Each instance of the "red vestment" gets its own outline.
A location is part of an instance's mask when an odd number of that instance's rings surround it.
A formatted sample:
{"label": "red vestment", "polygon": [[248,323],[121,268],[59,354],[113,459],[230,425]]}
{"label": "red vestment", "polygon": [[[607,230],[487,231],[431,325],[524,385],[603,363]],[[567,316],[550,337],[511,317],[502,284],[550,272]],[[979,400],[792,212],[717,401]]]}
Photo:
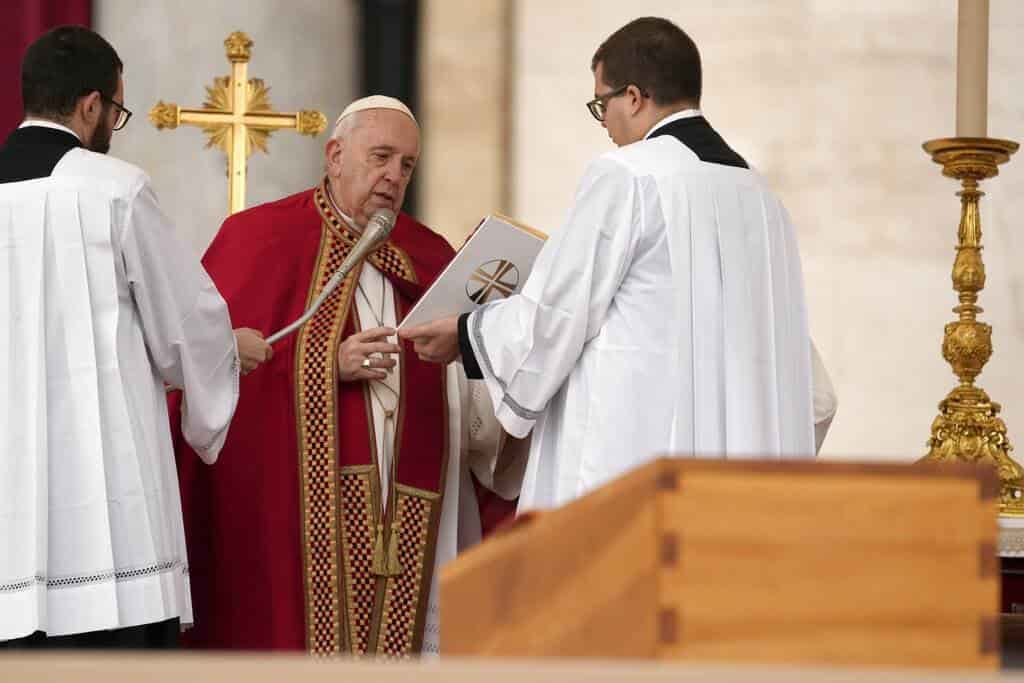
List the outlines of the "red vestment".
{"label": "red vestment", "polygon": [[[419,651],[432,573],[448,455],[448,425],[444,367],[420,362],[409,344],[403,344],[392,490],[381,491],[367,383],[337,381],[337,345],[355,330],[353,297],[358,269],[341,284],[306,325],[276,345],[273,359],[242,379],[238,407],[219,461],[210,468],[193,456],[174,425],[196,625],[186,636],[187,645],[204,648],[285,649],[324,653],[404,655]],[[253,327],[269,335],[299,317],[337,268],[358,237],[331,211],[323,186],[228,217],[202,261],[229,306],[233,327]],[[454,254],[445,239],[401,213],[387,243],[368,258],[393,284],[399,321]],[[180,393],[171,396],[172,421],[177,420]],[[381,520],[381,496],[388,496],[388,514]]]}

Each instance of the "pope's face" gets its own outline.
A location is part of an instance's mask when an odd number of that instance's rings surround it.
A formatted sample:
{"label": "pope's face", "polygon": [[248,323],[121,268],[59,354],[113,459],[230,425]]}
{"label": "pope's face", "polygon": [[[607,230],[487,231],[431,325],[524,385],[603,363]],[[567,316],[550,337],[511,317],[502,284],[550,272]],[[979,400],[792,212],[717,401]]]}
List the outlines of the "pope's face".
{"label": "pope's face", "polygon": [[415,123],[407,116],[399,111],[383,109],[371,109],[353,115],[359,117],[354,126],[342,139],[329,141],[326,149],[328,177],[332,194],[340,209],[353,219],[358,226],[365,226],[371,215],[380,208],[387,208],[397,213],[403,204],[405,193],[419,156],[419,131]]}

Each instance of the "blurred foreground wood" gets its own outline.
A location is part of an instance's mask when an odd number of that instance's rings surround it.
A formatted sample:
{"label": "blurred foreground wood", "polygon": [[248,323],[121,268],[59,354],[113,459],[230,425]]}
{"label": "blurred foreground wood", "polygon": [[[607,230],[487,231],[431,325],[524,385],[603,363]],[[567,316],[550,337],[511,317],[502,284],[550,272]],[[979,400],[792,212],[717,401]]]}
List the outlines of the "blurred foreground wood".
{"label": "blurred foreground wood", "polygon": [[607,683],[623,681],[643,683],[752,683],[1024,683],[1024,675],[966,672],[885,672],[877,671],[741,667],[697,666],[652,662],[557,661],[550,659],[539,661],[458,661],[418,663],[382,663],[331,661],[314,661],[303,656],[191,655],[82,655],[54,654],[42,656],[0,655],[0,681],[7,683],[364,683],[395,683],[413,681],[425,683]]}
{"label": "blurred foreground wood", "polygon": [[999,581],[996,543],[995,473],[967,466],[859,465],[840,463],[663,459],[638,470],[565,507],[521,522],[455,560],[442,573],[443,646],[448,654],[465,656],[629,658],[819,666],[998,669],[999,665]]}

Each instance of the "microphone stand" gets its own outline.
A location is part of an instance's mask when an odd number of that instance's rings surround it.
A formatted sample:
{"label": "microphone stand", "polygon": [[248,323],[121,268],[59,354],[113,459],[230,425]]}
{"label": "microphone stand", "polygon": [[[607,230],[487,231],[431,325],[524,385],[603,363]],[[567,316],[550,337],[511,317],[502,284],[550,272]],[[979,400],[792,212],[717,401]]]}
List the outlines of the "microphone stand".
{"label": "microphone stand", "polygon": [[379,209],[371,217],[362,235],[354,247],[314,301],[301,317],[267,338],[267,343],[273,344],[287,336],[299,328],[311,318],[322,304],[353,269],[371,252],[385,241],[394,227],[396,216],[394,212],[387,209]]}

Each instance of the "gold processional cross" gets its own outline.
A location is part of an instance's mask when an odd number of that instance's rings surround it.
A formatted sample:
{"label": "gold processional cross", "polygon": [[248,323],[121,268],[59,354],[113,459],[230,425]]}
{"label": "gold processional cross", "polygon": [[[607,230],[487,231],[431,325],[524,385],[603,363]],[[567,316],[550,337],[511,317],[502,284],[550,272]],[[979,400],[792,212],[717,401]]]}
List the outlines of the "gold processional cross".
{"label": "gold processional cross", "polygon": [[285,113],[273,111],[269,100],[269,89],[261,79],[247,79],[247,69],[253,42],[244,32],[231,33],[224,42],[228,59],[232,66],[231,76],[214,78],[214,85],[206,88],[207,98],[201,109],[190,109],[159,101],[149,113],[150,121],[159,129],[173,129],[180,125],[193,125],[201,127],[208,137],[206,148],[217,146],[226,153],[228,162],[229,192],[229,213],[233,214],[245,208],[246,176],[246,162],[255,147],[268,154],[266,142],[274,129],[293,129],[304,135],[316,136],[325,130],[327,122],[323,113],[313,110]]}

